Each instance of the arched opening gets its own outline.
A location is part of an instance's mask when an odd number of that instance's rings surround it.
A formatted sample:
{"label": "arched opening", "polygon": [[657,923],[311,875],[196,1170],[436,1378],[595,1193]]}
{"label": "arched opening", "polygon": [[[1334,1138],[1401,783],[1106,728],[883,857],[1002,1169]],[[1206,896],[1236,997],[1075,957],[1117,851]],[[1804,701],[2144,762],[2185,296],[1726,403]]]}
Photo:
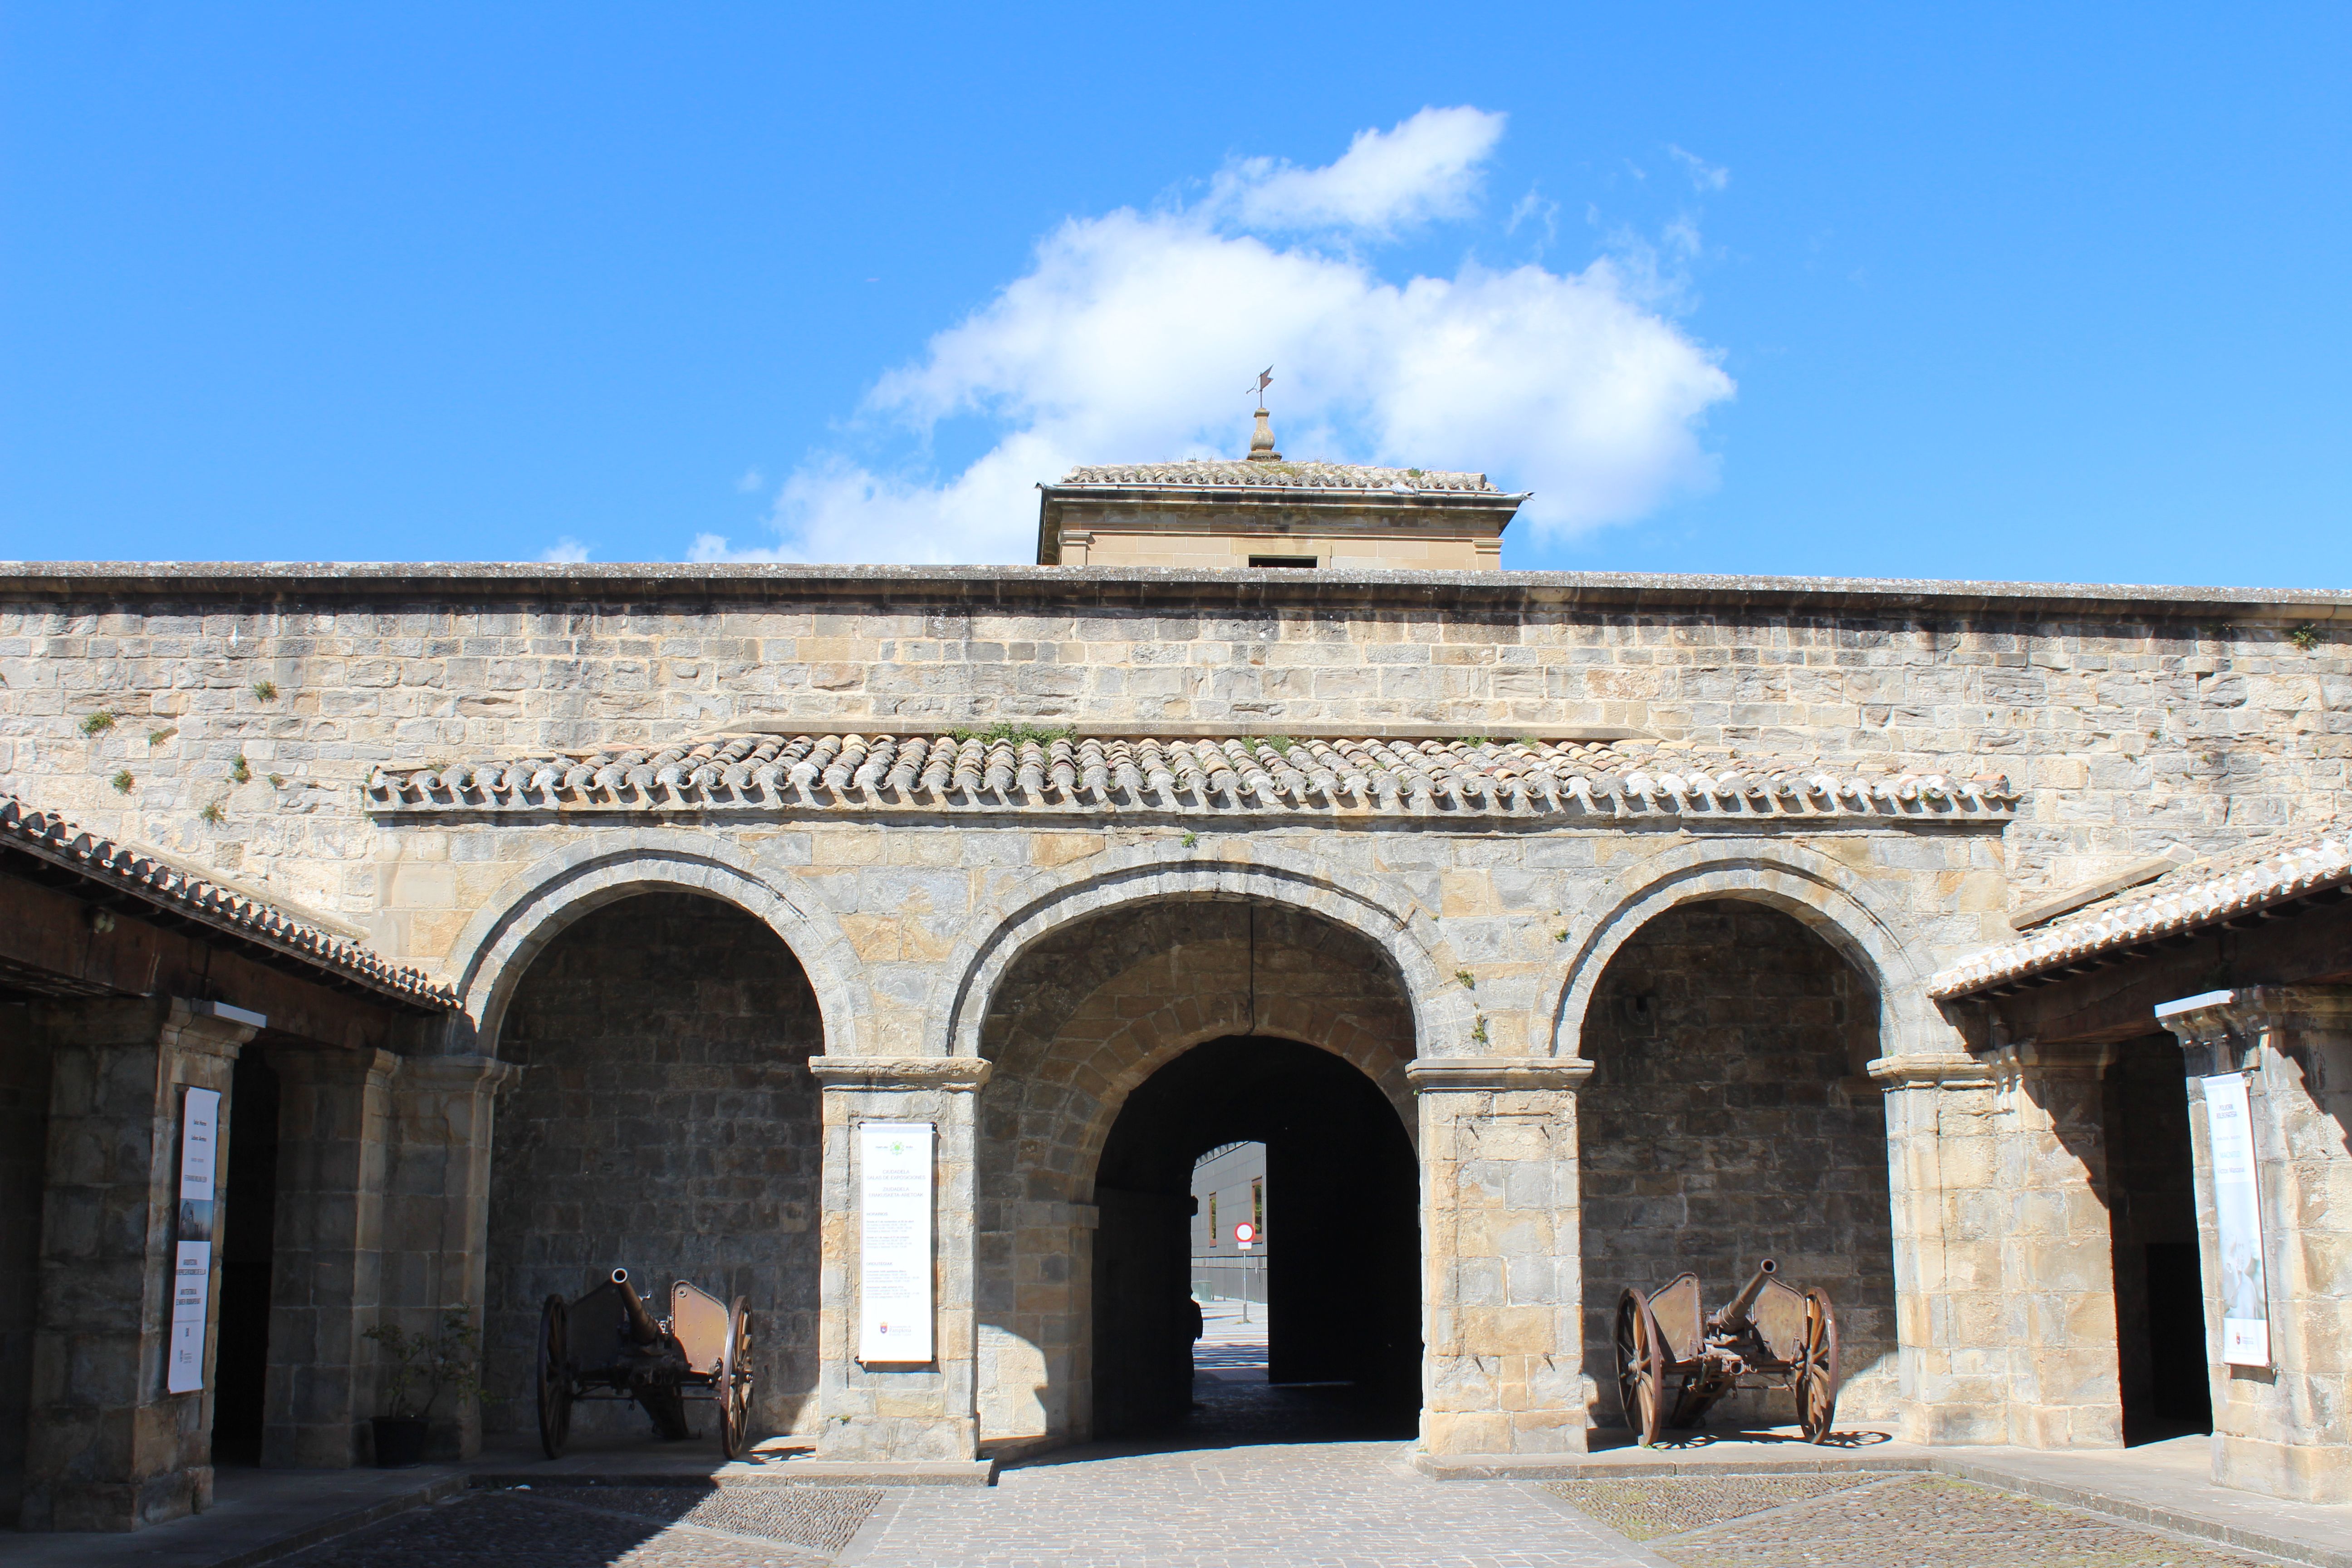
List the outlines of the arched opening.
{"label": "arched opening", "polygon": [[[626,897],[584,915],[545,944],[516,987],[497,1042],[499,1056],[524,1068],[498,1105],[489,1205],[486,1333],[492,1429],[530,1429],[531,1365],[541,1300],[551,1293],[575,1299],[618,1265],[665,1298],[672,1279],[687,1279],[726,1300],[744,1295],[756,1315],[754,1436],[813,1431],[817,1415],[819,1089],[805,1064],[824,1045],[816,999],[802,966],[772,929],[736,906],[705,896],[661,889]],[[629,1404],[585,1404],[573,1415],[574,1445],[646,1436],[646,1420]],[[688,1406],[705,1437],[713,1430],[707,1405]]]}
{"label": "arched opening", "polygon": [[[1579,1099],[1586,1373],[1596,1393],[1598,1424],[1620,1426],[1612,1334],[1617,1300],[1628,1285],[1651,1291],[1685,1269],[1697,1273],[1707,1310],[1722,1306],[1769,1256],[1790,1284],[1827,1289],[1836,1307],[1845,1384],[1837,1424],[1884,1418],[1894,1408],[1895,1333],[1890,1196],[1883,1097],[1863,1068],[1878,1052],[1879,1000],[1868,976],[1794,916],[1759,902],[1720,898],[1683,903],[1650,920],[1617,950],[1595,989],[1582,1026],[1582,1050],[1596,1066]],[[1707,1418],[1717,1429],[1793,1423],[1789,1394],[1749,1391],[1725,1399]]]}
{"label": "arched opening", "polygon": [[[1105,1144],[1095,1189],[1098,1211],[1092,1301],[1095,1433],[1097,1437],[1172,1430],[1221,1438],[1316,1434],[1411,1436],[1419,1401],[1417,1172],[1412,1148],[1393,1108],[1362,1072],[1328,1052],[1281,1038],[1228,1037],[1196,1047],[1161,1068],[1129,1097]],[[1264,1143],[1280,1252],[1264,1275],[1266,1382],[1196,1379],[1191,1312],[1194,1164],[1203,1152],[1244,1141]]]}
{"label": "arched opening", "polygon": [[[1261,1140],[1269,1145],[1269,1185],[1284,1227],[1273,1269],[1275,1323],[1363,1316],[1360,1302],[1318,1304],[1326,1244],[1355,1258],[1399,1258],[1397,1295],[1373,1312],[1387,1341],[1417,1345],[1417,1207],[1412,1148],[1413,1013],[1402,982],[1385,951],[1359,931],[1295,907],[1224,896],[1139,900],[1073,921],[1038,940],[1012,963],[990,995],[980,1042],[993,1068],[979,1106],[978,1238],[982,1440],[1000,1455],[1133,1429],[1190,1403],[1190,1184],[1194,1159],[1223,1142]],[[1274,1377],[1350,1383],[1401,1396],[1409,1414],[1419,1377],[1366,1352],[1319,1351],[1277,1326]],[[1109,1297],[1145,1302],[1148,1323],[1129,1326],[1097,1309]],[[1337,1206],[1318,1194],[1336,1182],[1363,1201]],[[1226,1084],[1259,1102],[1220,1109]]]}

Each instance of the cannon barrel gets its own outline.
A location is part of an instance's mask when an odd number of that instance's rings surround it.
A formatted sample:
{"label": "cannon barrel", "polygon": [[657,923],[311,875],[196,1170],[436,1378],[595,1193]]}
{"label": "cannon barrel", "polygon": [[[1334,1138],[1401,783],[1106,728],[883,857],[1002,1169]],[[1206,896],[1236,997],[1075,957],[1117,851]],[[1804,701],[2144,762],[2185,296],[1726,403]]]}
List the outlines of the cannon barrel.
{"label": "cannon barrel", "polygon": [[1761,1259],[1755,1274],[1734,1300],[1709,1319],[1708,1329],[1711,1333],[1737,1335],[1748,1327],[1748,1314],[1768,1279],[1777,1272],[1777,1262],[1770,1258]]}
{"label": "cannon barrel", "polygon": [[611,1281],[618,1289],[628,1325],[631,1339],[637,1344],[649,1346],[658,1343],[661,1338],[660,1331],[630,1283],[628,1272],[625,1268],[616,1268],[612,1271]]}

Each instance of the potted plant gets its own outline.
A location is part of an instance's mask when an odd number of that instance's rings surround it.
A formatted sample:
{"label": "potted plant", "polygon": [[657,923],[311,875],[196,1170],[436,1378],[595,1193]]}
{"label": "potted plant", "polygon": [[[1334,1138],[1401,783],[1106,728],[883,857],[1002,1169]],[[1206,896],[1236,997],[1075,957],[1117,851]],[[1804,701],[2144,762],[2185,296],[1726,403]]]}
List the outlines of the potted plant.
{"label": "potted plant", "polygon": [[480,1378],[480,1337],[468,1308],[455,1304],[444,1307],[436,1331],[413,1334],[395,1323],[382,1323],[365,1331],[365,1337],[382,1348],[378,1396],[385,1413],[373,1419],[376,1466],[380,1468],[404,1468],[420,1463],[424,1457],[433,1406],[446,1391],[459,1403],[485,1396]]}

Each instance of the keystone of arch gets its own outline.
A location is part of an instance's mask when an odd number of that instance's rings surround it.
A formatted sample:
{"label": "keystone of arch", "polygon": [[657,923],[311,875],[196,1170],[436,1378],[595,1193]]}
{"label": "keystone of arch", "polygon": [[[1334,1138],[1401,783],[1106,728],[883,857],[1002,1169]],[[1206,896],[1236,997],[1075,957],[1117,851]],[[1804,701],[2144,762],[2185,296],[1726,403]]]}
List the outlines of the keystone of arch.
{"label": "keystone of arch", "polygon": [[1940,1056],[1959,1048],[1956,1038],[1934,1010],[1926,993],[1927,973],[1915,959],[1906,922],[1883,907],[1878,892],[1845,863],[1804,846],[1783,842],[1710,839],[1685,842],[1630,865],[1594,893],[1574,915],[1570,930],[1581,931],[1559,975],[1551,1049],[1556,1058],[1580,1058],[1583,1026],[1593,994],[1618,949],[1653,919],[1681,904],[1709,899],[1744,900],[1788,913],[1826,941],[1871,981],[1880,1000],[1881,1051],[1887,1058],[1930,1051]]}
{"label": "keystone of arch", "polygon": [[1076,921],[1125,906],[1201,899],[1234,899],[1287,907],[1322,917],[1364,936],[1387,956],[1401,979],[1412,1011],[1417,1054],[1473,1047],[1467,1042],[1474,1019],[1468,997],[1444,982],[1454,962],[1433,917],[1417,904],[1391,901],[1398,885],[1335,867],[1329,860],[1271,847],[1253,846],[1233,859],[1152,843],[1115,850],[1056,870],[1037,872],[1007,890],[986,913],[969,923],[942,967],[955,986],[946,1010],[943,1047],[951,1055],[978,1056],[982,1022],[994,994],[1017,961],[1045,938]]}
{"label": "keystone of arch", "polygon": [[853,979],[859,970],[855,955],[832,912],[803,884],[739,846],[701,834],[663,829],[604,830],[535,861],[509,879],[470,921],[451,950],[449,963],[457,971],[457,989],[484,1053],[494,1055],[507,1006],[532,961],[563,929],[598,908],[640,892],[675,890],[701,894],[736,906],[767,924],[800,964],[815,994],[827,1052],[856,1051],[862,1008],[856,1005]]}

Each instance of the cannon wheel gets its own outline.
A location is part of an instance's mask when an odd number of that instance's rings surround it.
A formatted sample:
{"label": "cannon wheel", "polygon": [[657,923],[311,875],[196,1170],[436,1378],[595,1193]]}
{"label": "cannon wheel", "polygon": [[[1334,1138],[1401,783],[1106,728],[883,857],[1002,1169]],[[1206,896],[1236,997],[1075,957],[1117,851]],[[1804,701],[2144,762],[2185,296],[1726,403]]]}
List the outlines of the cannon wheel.
{"label": "cannon wheel", "polygon": [[729,1460],[736,1459],[748,1446],[753,1375],[751,1366],[751,1314],[745,1299],[739,1296],[730,1308],[729,1331],[719,1371],[718,1395],[722,1451]]}
{"label": "cannon wheel", "polygon": [[1664,1400],[1662,1337],[1642,1290],[1629,1287],[1621,1298],[1614,1334],[1622,1405],[1628,1426],[1633,1430],[1642,1447],[1653,1446],[1658,1438]]}
{"label": "cannon wheel", "polygon": [[573,1394],[569,1361],[567,1303],[560,1295],[550,1295],[543,1303],[536,1346],[536,1394],[539,1428],[544,1455],[551,1460],[562,1458],[567,1447]]}
{"label": "cannon wheel", "polygon": [[1804,1343],[1793,1384],[1802,1434],[1809,1443],[1819,1445],[1831,1435],[1841,1381],[1839,1336],[1833,1309],[1827,1291],[1817,1287],[1805,1291],[1806,1321]]}

